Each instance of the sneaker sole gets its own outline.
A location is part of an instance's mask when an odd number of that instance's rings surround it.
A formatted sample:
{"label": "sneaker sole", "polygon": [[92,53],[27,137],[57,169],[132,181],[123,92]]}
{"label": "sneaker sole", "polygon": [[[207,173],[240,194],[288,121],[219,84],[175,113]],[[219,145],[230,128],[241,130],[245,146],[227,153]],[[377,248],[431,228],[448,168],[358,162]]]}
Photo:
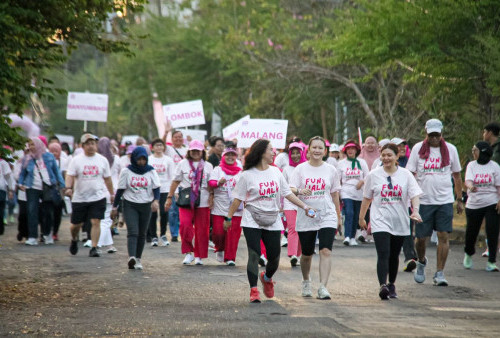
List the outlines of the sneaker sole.
{"label": "sneaker sole", "polygon": [[132,259],[128,261],[128,268],[131,269],[135,269],[136,260],[134,259]]}
{"label": "sneaker sole", "polygon": [[259,299],[253,299],[255,300],[250,300],[250,303],[259,304],[261,303],[261,300]]}
{"label": "sneaker sole", "polygon": [[74,250],[72,250],[72,246],[71,245],[69,250],[72,255],[76,255],[78,252],[78,244],[76,243]]}
{"label": "sneaker sole", "polygon": [[322,300],[329,300],[332,298],[329,296],[323,297],[323,298],[318,296],[317,299]]}
{"label": "sneaker sole", "polygon": [[388,290],[384,290],[379,292],[379,296],[381,299],[382,300],[389,300],[389,292]]}
{"label": "sneaker sole", "polygon": [[434,286],[448,286],[448,283],[443,281],[439,282],[434,281]]}
{"label": "sneaker sole", "polygon": [[351,244],[348,242],[344,242],[342,243],[346,246],[349,246]]}

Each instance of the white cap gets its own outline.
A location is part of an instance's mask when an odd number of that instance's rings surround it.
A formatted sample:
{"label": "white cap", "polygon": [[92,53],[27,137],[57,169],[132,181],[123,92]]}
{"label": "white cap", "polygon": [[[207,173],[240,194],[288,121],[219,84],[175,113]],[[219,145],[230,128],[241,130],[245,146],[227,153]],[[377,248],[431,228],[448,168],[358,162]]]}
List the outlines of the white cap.
{"label": "white cap", "polygon": [[389,139],[383,139],[378,142],[379,147],[382,147],[387,144],[391,142]]}
{"label": "white cap", "polygon": [[434,133],[441,133],[442,129],[443,129],[443,125],[441,121],[437,119],[431,119],[427,121],[425,127],[427,134]]}
{"label": "white cap", "polygon": [[396,138],[398,137],[392,139],[391,138],[390,143],[395,143],[393,144],[398,145],[404,142],[405,142],[405,140],[400,138]]}
{"label": "white cap", "polygon": [[338,144],[334,143],[330,145],[329,150],[331,152],[340,152],[340,149]]}

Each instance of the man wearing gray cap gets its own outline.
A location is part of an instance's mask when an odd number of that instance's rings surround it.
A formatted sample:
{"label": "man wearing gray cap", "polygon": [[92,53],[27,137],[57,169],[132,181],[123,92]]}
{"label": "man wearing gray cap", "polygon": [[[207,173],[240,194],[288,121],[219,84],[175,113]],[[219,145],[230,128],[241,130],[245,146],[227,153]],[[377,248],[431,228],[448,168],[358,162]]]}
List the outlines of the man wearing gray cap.
{"label": "man wearing gray cap", "polygon": [[414,278],[417,283],[423,283],[425,279],[425,269],[427,262],[425,255],[427,238],[431,236],[434,229],[438,234],[437,259],[437,270],[433,279],[434,285],[447,287],[448,283],[443,272],[447,258],[449,249],[448,237],[452,230],[454,196],[452,178],[454,182],[458,213],[463,212],[464,208],[462,202],[462,182],[460,173],[461,169],[458,153],[455,146],[445,141],[442,137],[443,124],[437,119],[427,120],[425,127],[427,136],[425,140],[416,144],[413,148],[406,168],[415,174],[417,181],[424,193],[420,200],[420,212],[423,222],[416,225],[415,234],[418,259],[416,272]]}
{"label": "man wearing gray cap", "polygon": [[110,195],[112,204],[114,200],[114,193],[109,162],[105,157],[97,153],[97,136],[87,133],[81,136],[81,144],[85,153],[75,156],[72,160],[69,165],[66,176],[66,194],[72,198],[71,232],[72,238],[71,245],[69,250],[72,255],[76,255],[78,251],[78,234],[84,222],[89,218],[92,225],[91,235],[92,247],[89,253],[89,257],[99,257],[97,246],[100,235],[100,223],[104,216],[106,208],[106,187]]}

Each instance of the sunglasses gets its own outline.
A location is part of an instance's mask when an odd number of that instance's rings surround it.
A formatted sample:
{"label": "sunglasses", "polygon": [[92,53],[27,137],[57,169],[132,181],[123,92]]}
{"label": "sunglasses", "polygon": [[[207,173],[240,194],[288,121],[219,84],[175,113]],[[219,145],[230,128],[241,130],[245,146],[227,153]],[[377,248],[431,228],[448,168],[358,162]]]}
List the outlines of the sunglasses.
{"label": "sunglasses", "polygon": [[393,188],[392,181],[390,176],[388,176],[387,179],[388,184],[388,188],[392,190]]}

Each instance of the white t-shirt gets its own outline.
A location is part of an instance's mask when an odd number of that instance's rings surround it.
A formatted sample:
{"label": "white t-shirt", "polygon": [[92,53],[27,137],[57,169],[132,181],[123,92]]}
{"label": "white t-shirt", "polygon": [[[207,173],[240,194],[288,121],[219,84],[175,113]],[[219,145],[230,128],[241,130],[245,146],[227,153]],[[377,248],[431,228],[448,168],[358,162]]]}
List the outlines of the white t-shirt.
{"label": "white t-shirt", "polygon": [[316,218],[309,218],[303,211],[298,211],[297,216],[296,231],[314,231],[323,228],[337,228],[338,218],[331,194],[341,189],[339,176],[335,167],[323,161],[321,166],[317,167],[311,166],[307,161],[297,166],[294,171],[290,182],[290,186],[298,189],[310,189],[313,193],[309,196],[301,195],[297,196],[306,204],[316,210]]}
{"label": "white t-shirt", "polygon": [[120,173],[118,189],[125,189],[123,196],[124,199],[130,202],[137,203],[145,203],[152,202],[154,198],[153,189],[160,187],[160,180],[155,170],[149,171],[143,175],[137,174],[126,168]]}
{"label": "white t-shirt", "polygon": [[[281,199],[291,194],[289,186],[281,172],[277,167],[271,166],[263,171],[253,168],[242,172],[240,177],[233,191],[233,197],[246,202],[246,205],[251,205],[263,211],[279,211],[281,206]],[[276,221],[272,226],[266,227],[259,226],[254,220],[249,211],[245,208],[243,212],[241,227],[258,228],[275,231],[284,229],[281,219],[278,214]]]}
{"label": "white t-shirt", "polygon": [[[192,170],[188,160],[184,159],[179,162],[176,168],[174,177],[173,181],[180,181],[179,187],[184,188],[191,187],[191,183],[193,176],[193,170]],[[209,192],[208,189],[208,181],[213,171],[213,167],[211,163],[206,161],[204,166],[200,192],[200,202],[199,207],[208,207]],[[199,162],[192,162],[195,169],[197,168]]]}
{"label": "white t-shirt", "polygon": [[335,167],[336,169],[338,165],[338,162],[336,158],[330,156],[330,158],[329,156],[325,162]]}
{"label": "white t-shirt", "polygon": [[114,156],[114,160],[112,166],[110,167],[111,177],[113,185],[113,188],[115,192],[118,188],[119,177],[122,170],[120,158],[118,155],[112,155]]}
{"label": "white t-shirt", "polygon": [[373,170],[383,166],[383,162],[379,159],[378,159],[374,161],[371,168],[370,167],[370,171],[374,171]]}
{"label": "white t-shirt", "polygon": [[148,159],[148,164],[154,167],[157,173],[160,180],[161,185],[160,189],[160,193],[168,193],[170,189],[171,185],[175,172],[175,165],[173,160],[168,156],[156,157],[152,154]]}
{"label": "white t-shirt", "polygon": [[[296,168],[289,165],[286,165],[283,169],[282,173],[287,183],[290,185],[292,175]],[[286,199],[284,199],[283,202],[283,210],[298,210],[297,206]]]}
{"label": "white t-shirt", "polygon": [[169,145],[167,145],[166,152],[167,156],[170,156],[173,160],[176,165],[178,165],[185,157],[187,153],[188,149],[184,144],[181,148],[175,148]]}
{"label": "white t-shirt", "polygon": [[341,199],[350,199],[360,201],[363,199],[363,187],[357,191],[356,186],[360,180],[364,180],[367,176],[369,172],[368,166],[365,160],[358,158],[358,162],[359,160],[361,167],[361,171],[356,165],[354,169],[352,169],[352,162],[346,158],[338,162],[337,170],[339,171],[342,188],[341,191]]}
{"label": "white t-shirt", "polygon": [[454,202],[452,179],[452,173],[460,172],[461,170],[458,153],[456,147],[446,142],[448,148],[450,159],[450,165],[440,169],[441,159],[440,147],[430,147],[430,154],[428,159],[421,159],[418,153],[422,146],[423,142],[419,142],[413,148],[406,167],[410,171],[417,174],[416,179],[424,193],[420,200],[421,204],[426,205],[440,205]]}
{"label": "white t-shirt", "polygon": [[[50,179],[47,168],[42,158],[36,160],[36,164],[34,167],[33,176],[33,180],[32,189],[41,190],[43,190],[42,177],[44,182],[49,185],[51,185]],[[40,174],[41,172],[41,176],[40,178]]]}
{"label": "white t-shirt", "polygon": [[277,167],[283,170],[283,168],[289,165],[289,158],[288,153],[284,152],[280,152],[276,157],[274,163]]}
{"label": "white t-shirt", "polygon": [[89,157],[84,154],[81,154],[74,157],[70,163],[68,168],[67,175],[74,176],[75,180],[73,192],[72,202],[94,202],[106,198],[107,193],[107,189],[105,185],[104,178],[107,178],[111,176],[110,168],[108,160],[103,156],[97,153],[93,156]]}
{"label": "white t-shirt", "polygon": [[[214,189],[214,206],[212,210],[210,214],[222,216],[227,216],[231,204],[230,193],[232,195],[232,191],[241,175],[241,172],[234,176],[225,174],[221,168],[218,165],[213,171],[210,176],[210,180],[214,180],[218,182],[221,178],[225,177],[226,181],[223,185],[218,187]],[[236,211],[233,216],[242,216],[242,211]]]}
{"label": "white t-shirt", "polygon": [[10,167],[8,163],[4,160],[0,158],[0,190],[7,191],[7,188],[12,185],[11,184],[10,179],[11,181],[11,176],[12,172]]}
{"label": "white t-shirt", "polygon": [[408,208],[408,202],[413,198],[423,194],[414,176],[411,172],[404,168],[399,167],[391,176],[392,189],[389,188],[388,176],[383,167],[379,167],[371,172],[367,177],[364,186],[364,198],[373,199],[370,210],[370,219],[372,232],[387,232],[396,236],[405,236],[410,235],[410,222]]}
{"label": "white t-shirt", "polygon": [[122,169],[127,167],[131,164],[130,157],[129,155],[124,155],[120,157],[120,165],[121,171]]}
{"label": "white t-shirt", "polygon": [[475,209],[483,208],[497,203],[499,199],[497,189],[500,184],[500,167],[496,162],[491,160],[487,164],[483,165],[478,164],[477,161],[470,162],[467,166],[465,177],[465,181],[472,181],[477,190],[476,192],[469,191],[466,206],[466,208]]}
{"label": "white t-shirt", "polygon": [[[13,177],[16,182],[19,180],[19,177],[22,169],[23,157],[21,157],[14,163]],[[21,190],[18,190],[18,194],[17,196],[18,200],[23,201],[27,201],[26,192]]]}

